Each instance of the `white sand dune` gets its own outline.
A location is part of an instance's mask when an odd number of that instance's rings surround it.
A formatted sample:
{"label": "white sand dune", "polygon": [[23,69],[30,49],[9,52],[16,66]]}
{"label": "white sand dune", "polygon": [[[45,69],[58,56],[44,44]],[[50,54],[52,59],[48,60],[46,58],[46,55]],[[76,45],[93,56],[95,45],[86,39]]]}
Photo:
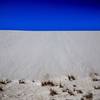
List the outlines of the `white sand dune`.
{"label": "white sand dune", "polygon": [[64,74],[73,73],[76,75],[86,76],[89,72],[93,71],[100,72],[100,60],[99,62],[100,56],[100,32],[94,32],[96,31],[90,32],[84,32],[79,31],[71,32],[52,32],[54,31],[48,32],[39,32],[19,31],[0,31],[0,77],[2,78],[7,77],[5,78],[18,79],[24,78],[29,79],[40,79],[47,78]]}
{"label": "white sand dune", "polygon": [[43,79],[62,75],[63,74],[73,73],[76,75],[85,76],[90,72],[95,71],[99,73],[100,73],[100,32],[95,31],[91,32],[72,31],[73,32],[63,31],[56,32],[58,31],[52,32],[54,31],[48,32],[49,31],[42,32],[22,31],[0,31],[0,77],[2,78],[19,79],[23,78],[28,79]]}
{"label": "white sand dune", "polygon": [[[7,84],[0,83],[0,100],[100,100],[100,76],[98,75],[92,74],[96,72],[96,73],[100,74],[100,32],[95,31],[91,32],[90,30],[89,32],[83,31],[85,32],[77,31],[73,32],[63,31],[64,32],[58,31],[60,32],[54,31],[49,32],[47,31],[43,32],[21,31],[0,31],[0,80],[8,78],[12,80],[12,82]],[[50,80],[54,82],[55,86],[41,86],[42,81],[46,81]],[[68,75],[74,75],[76,79],[72,81],[68,80]],[[52,96],[50,93],[50,89],[56,90],[57,94]],[[25,84],[19,84],[18,78],[19,79],[25,79]],[[89,95],[88,93],[92,93],[92,97],[86,99],[84,96]],[[77,89],[82,91],[82,93],[77,93]],[[63,86],[64,87],[59,87],[60,82]],[[33,82],[32,81],[33,79],[37,81]],[[70,92],[74,93],[71,96]],[[70,89],[68,90],[66,92],[66,89]]]}

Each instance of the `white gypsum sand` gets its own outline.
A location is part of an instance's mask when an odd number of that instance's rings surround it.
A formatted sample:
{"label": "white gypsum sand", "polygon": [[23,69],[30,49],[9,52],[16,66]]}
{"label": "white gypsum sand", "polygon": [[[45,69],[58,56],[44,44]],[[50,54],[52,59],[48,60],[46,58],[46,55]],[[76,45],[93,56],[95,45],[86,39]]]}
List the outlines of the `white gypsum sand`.
{"label": "white gypsum sand", "polygon": [[[99,80],[93,81],[93,80],[91,76],[83,78],[78,78],[77,80],[77,77],[73,76],[75,79],[76,80],[69,80],[68,76],[63,76],[56,78],[55,78],[51,80],[39,81],[23,80],[13,80],[10,82],[4,84],[3,82],[7,82],[5,80],[1,81],[0,84],[0,100],[100,100],[100,76],[93,75],[96,77],[94,78]],[[2,89],[1,87],[2,85]]]}
{"label": "white gypsum sand", "polygon": [[[100,66],[99,68],[100,63],[99,58],[100,60],[100,32],[94,31],[93,32],[89,31],[74,31],[58,31],[50,31],[52,32],[44,31],[40,32],[24,31],[0,31],[0,80],[5,79],[7,78],[12,80],[12,82],[3,85],[1,81],[0,90],[0,99],[3,100],[79,100],[83,98],[85,100],[87,99],[86,98],[85,96],[89,97],[91,97],[86,100],[98,100],[100,100],[100,95],[99,97],[100,91],[100,85],[99,87],[100,81],[100,77],[97,75],[93,75],[94,72],[100,74]],[[49,81],[47,80],[51,80],[60,85],[50,86],[41,86],[41,82],[44,81]],[[69,80],[67,79],[68,75],[73,75],[77,78],[74,80],[69,78]],[[26,79],[25,80],[25,84],[23,84],[23,80],[20,81],[20,85],[18,81],[20,79]],[[53,84],[51,83],[44,83],[44,85],[49,84]],[[32,80],[37,80],[33,83]],[[75,87],[72,86],[74,85]]]}
{"label": "white gypsum sand", "polygon": [[100,56],[100,32],[94,31],[93,32],[89,31],[74,31],[58,31],[50,31],[52,32],[44,31],[40,32],[42,31],[37,32],[33,31],[0,31],[0,77],[2,78],[19,79],[23,78],[28,79],[43,79],[58,76],[58,75],[74,73],[76,75],[85,76],[89,74],[89,73],[93,71],[100,73],[100,60],[99,62]]}

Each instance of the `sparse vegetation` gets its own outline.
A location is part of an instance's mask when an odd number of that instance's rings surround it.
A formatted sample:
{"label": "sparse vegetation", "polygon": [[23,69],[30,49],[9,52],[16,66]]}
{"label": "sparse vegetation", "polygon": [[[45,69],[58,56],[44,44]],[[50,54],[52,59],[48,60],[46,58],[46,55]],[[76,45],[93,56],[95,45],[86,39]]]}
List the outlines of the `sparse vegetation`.
{"label": "sparse vegetation", "polygon": [[67,89],[63,89],[62,92],[67,92],[69,90]]}
{"label": "sparse vegetation", "polygon": [[84,100],[83,96],[80,100]]}
{"label": "sparse vegetation", "polygon": [[23,79],[21,80],[19,80],[19,84],[25,84],[25,80]]}
{"label": "sparse vegetation", "polygon": [[5,84],[5,85],[12,82],[10,81],[12,80],[7,79],[5,80],[0,80],[0,84]]}
{"label": "sparse vegetation", "polygon": [[92,81],[100,81],[100,79],[94,78],[93,77]]}
{"label": "sparse vegetation", "polygon": [[0,86],[0,90],[1,92],[4,91],[4,90],[2,86]]}
{"label": "sparse vegetation", "polygon": [[100,81],[100,79],[96,78],[100,75],[97,73],[90,73],[89,77],[90,76],[93,82],[94,81]]}
{"label": "sparse vegetation", "polygon": [[[85,85],[84,83],[82,84],[81,82],[84,82],[79,80],[73,81],[71,80],[75,80],[75,78],[73,75],[74,78],[72,78],[72,76],[68,76],[70,81],[56,80],[58,81],[54,80],[51,80],[41,81],[41,84],[40,81],[36,81],[32,80],[31,81],[27,81],[24,79],[19,80],[16,82],[17,81],[12,81],[13,82],[12,83],[16,84],[17,83],[17,85],[14,85],[20,87],[23,87],[23,91],[24,91],[24,87],[27,87],[28,83],[30,85],[32,85],[32,87],[31,86],[29,87],[30,89],[28,93],[31,93],[30,90],[33,89],[34,89],[34,87],[39,84],[39,88],[38,85],[37,88],[38,92],[35,91],[35,89],[32,93],[34,94],[31,95],[35,95],[34,93],[37,92],[35,93],[40,93],[40,95],[44,94],[43,95],[43,98],[42,96],[39,97],[39,100],[42,98],[44,100],[45,96],[48,98],[50,97],[50,100],[54,100],[58,99],[60,100],[60,98],[63,98],[63,100],[71,100],[70,97],[75,98],[76,100],[77,96],[80,100],[93,100],[94,97],[95,99],[95,95],[92,94],[96,91],[97,92],[99,92],[100,87],[98,83],[100,82],[96,82],[97,83],[94,87],[91,85],[92,90],[90,92],[86,93],[85,88],[86,89],[89,90],[88,89],[87,87],[88,85],[86,87],[84,86],[85,89],[82,89],[84,88],[80,86],[82,85],[80,84]],[[10,80],[6,79],[7,80],[1,80],[0,83],[0,91],[1,95],[6,93],[7,92],[5,91],[10,92],[6,90],[10,88],[7,87],[11,86],[9,87],[12,88],[11,85],[12,85],[14,84],[8,84],[7,83],[10,83],[11,82]],[[21,97],[23,95],[21,94],[17,94],[16,93],[17,97]],[[25,88],[25,93],[27,93],[26,90],[27,92],[27,88]],[[27,82],[27,85],[20,85],[21,84],[26,84]],[[91,81],[90,81],[90,82],[95,83]],[[19,86],[18,85],[18,83],[19,81]],[[15,88],[14,89],[18,88],[17,87]],[[88,81],[87,79],[86,81]],[[7,84],[7,85],[5,85],[5,84]],[[49,87],[49,91],[48,89]],[[85,92],[86,94],[84,94]],[[48,95],[49,93],[49,97]]]}
{"label": "sparse vegetation", "polygon": [[53,90],[55,89],[50,89],[50,94],[51,96],[58,95],[57,91]]}
{"label": "sparse vegetation", "polygon": [[73,85],[73,87],[76,87],[76,85]]}
{"label": "sparse vegetation", "polygon": [[43,86],[57,86],[51,81],[45,81],[40,84]]}
{"label": "sparse vegetation", "polygon": [[93,100],[93,93],[89,93],[85,95],[82,97],[88,100]]}
{"label": "sparse vegetation", "polygon": [[36,80],[32,80],[33,84],[35,81]]}
{"label": "sparse vegetation", "polygon": [[70,90],[68,88],[68,94],[71,94],[69,95],[74,96],[74,93]]}
{"label": "sparse vegetation", "polygon": [[61,88],[65,87],[60,83],[59,87]]}
{"label": "sparse vegetation", "polygon": [[76,80],[76,78],[72,75],[68,75],[68,79],[71,81]]}
{"label": "sparse vegetation", "polygon": [[83,94],[83,91],[81,90],[76,90],[78,94]]}
{"label": "sparse vegetation", "polygon": [[83,94],[83,92],[84,91],[80,90],[74,88],[73,90],[75,93],[75,91],[79,94]]}

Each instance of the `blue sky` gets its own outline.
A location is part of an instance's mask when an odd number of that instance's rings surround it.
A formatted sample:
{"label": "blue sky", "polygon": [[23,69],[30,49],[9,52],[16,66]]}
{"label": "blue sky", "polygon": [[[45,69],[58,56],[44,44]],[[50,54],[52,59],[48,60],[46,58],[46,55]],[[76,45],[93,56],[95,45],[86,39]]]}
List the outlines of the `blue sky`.
{"label": "blue sky", "polygon": [[100,30],[100,1],[98,0],[0,0],[0,29],[3,30]]}

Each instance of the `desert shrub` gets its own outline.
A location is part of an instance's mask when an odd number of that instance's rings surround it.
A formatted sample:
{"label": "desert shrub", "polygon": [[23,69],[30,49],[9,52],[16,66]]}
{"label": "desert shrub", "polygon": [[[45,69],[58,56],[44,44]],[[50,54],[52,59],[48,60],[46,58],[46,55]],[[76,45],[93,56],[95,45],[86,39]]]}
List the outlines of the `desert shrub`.
{"label": "desert shrub", "polygon": [[57,91],[53,90],[55,89],[50,89],[50,95],[53,96],[58,94]]}
{"label": "desert shrub", "polygon": [[43,86],[55,86],[55,84],[51,81],[44,81],[40,84]]}

